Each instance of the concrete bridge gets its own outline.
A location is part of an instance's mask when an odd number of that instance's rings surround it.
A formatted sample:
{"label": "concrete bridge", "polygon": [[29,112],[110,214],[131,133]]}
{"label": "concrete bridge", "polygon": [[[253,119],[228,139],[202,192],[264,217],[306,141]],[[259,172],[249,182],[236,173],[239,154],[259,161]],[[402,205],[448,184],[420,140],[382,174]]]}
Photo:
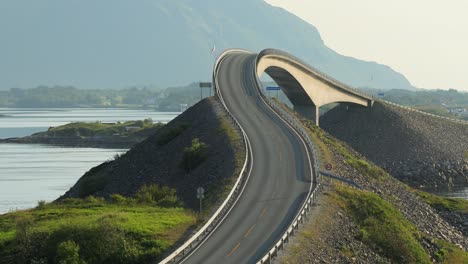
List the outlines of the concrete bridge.
{"label": "concrete bridge", "polygon": [[266,49],[258,54],[256,64],[256,72],[259,78],[264,73],[268,74],[281,88],[294,106],[294,110],[305,117],[315,121],[315,125],[319,125],[319,121],[320,107],[332,103],[350,103],[360,105],[366,107],[371,107],[374,101],[373,97],[358,91],[322,73],[313,67],[303,62],[299,59],[283,51],[271,49]]}

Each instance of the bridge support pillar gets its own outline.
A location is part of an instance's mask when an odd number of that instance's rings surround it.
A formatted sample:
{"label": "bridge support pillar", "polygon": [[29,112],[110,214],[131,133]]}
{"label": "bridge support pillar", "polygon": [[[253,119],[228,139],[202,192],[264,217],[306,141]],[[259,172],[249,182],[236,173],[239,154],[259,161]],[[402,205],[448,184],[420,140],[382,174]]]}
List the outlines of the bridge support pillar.
{"label": "bridge support pillar", "polygon": [[295,111],[304,117],[308,119],[313,121],[317,126],[319,126],[320,108],[319,106],[313,105],[294,105],[294,111]]}

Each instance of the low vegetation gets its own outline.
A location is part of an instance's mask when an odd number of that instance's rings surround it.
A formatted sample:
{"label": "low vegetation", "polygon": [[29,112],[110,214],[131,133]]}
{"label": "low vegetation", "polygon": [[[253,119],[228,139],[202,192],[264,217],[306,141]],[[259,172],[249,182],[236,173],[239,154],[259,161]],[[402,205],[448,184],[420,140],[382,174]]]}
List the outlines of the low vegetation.
{"label": "low vegetation", "polygon": [[166,127],[162,130],[158,136],[157,141],[158,145],[162,146],[166,144],[171,141],[177,137],[188,128],[190,127],[190,124],[183,123],[170,127]]}
{"label": "low vegetation", "polygon": [[360,229],[359,239],[373,248],[377,248],[383,254],[397,263],[431,263],[429,256],[418,241],[421,236],[416,227],[407,220],[397,209],[374,193],[356,190],[346,187],[339,187],[335,196],[336,200],[345,210],[349,214]]}
{"label": "low vegetation", "polygon": [[437,246],[439,250],[436,253],[436,260],[440,263],[448,264],[459,263],[468,263],[468,252],[462,250],[458,247],[450,243],[444,241],[438,240],[434,240],[434,241]]}
{"label": "low vegetation", "polygon": [[345,157],[347,163],[361,173],[375,179],[382,179],[388,176],[387,175],[384,170],[379,167],[375,165],[370,163],[365,159],[352,154],[344,145],[333,138],[324,133],[320,128],[316,126],[310,121],[305,121],[306,125],[312,132],[316,136],[323,142],[334,147],[339,153]]}
{"label": "low vegetation", "polygon": [[205,143],[200,141],[199,138],[194,138],[191,143],[191,146],[185,148],[184,151],[182,160],[180,165],[186,172],[190,172],[191,171],[197,167],[204,161],[205,161],[207,157],[208,145]]}
{"label": "low vegetation", "polygon": [[35,209],[11,213],[0,216],[0,260],[23,263],[145,263],[159,259],[165,250],[172,246],[181,238],[188,228],[196,224],[196,217],[192,212],[175,206],[179,206],[174,190],[166,187],[154,186],[144,186],[135,198],[124,197],[116,194],[108,201],[90,196],[85,199],[66,199],[58,203],[46,204],[41,204]]}
{"label": "low vegetation", "polygon": [[88,122],[78,122],[72,123],[57,127],[50,128],[47,132],[48,134],[52,134],[56,136],[79,136],[86,137],[101,136],[124,135],[128,135],[136,133],[146,129],[159,128],[164,125],[160,123],[153,124],[153,120],[149,119],[144,120],[132,121],[121,123],[112,124],[114,123]]}
{"label": "low vegetation", "polygon": [[413,189],[413,191],[427,203],[437,210],[447,211],[459,213],[468,213],[468,201],[463,199],[455,198],[451,198],[443,197],[435,195],[425,192]]}

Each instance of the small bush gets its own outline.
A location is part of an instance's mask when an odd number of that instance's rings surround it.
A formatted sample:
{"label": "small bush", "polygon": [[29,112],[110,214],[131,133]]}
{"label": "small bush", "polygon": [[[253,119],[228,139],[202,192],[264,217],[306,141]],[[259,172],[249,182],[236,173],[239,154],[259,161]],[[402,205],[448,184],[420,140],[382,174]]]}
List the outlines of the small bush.
{"label": "small bush", "polygon": [[46,201],[42,200],[40,200],[39,202],[38,200],[38,205],[35,207],[39,210],[43,210],[46,206]]}
{"label": "small bush", "polygon": [[171,141],[178,136],[190,126],[191,125],[185,124],[179,124],[173,127],[166,127],[162,129],[160,134],[158,135],[157,142],[160,146],[164,145]]}
{"label": "small bush", "polygon": [[101,197],[99,197],[89,196],[85,198],[85,202],[93,204],[101,204],[105,202],[105,199]]}
{"label": "small bush", "polygon": [[152,184],[150,185],[146,185],[142,186],[135,196],[137,201],[140,203],[152,204],[156,204],[163,207],[175,207],[181,205],[176,195],[176,190],[172,188],[165,186],[162,187],[158,185]]}
{"label": "small bush", "polygon": [[119,194],[112,194],[110,197],[112,203],[121,204],[127,203],[127,198]]}
{"label": "small bush", "polygon": [[193,138],[191,146],[184,149],[184,154],[182,159],[181,166],[186,172],[190,172],[191,171],[197,167],[206,160],[207,156],[208,145],[202,142],[197,138]]}
{"label": "small bush", "polygon": [[69,241],[71,240],[60,243],[57,248],[56,259],[56,263],[65,264],[82,264],[87,263],[81,260],[79,254],[80,246],[73,241]]}
{"label": "small bush", "polygon": [[16,218],[16,251],[18,255],[17,258],[20,263],[25,263],[32,255],[33,247],[32,230],[33,220],[32,216],[28,215],[23,215],[25,216],[20,216]]}

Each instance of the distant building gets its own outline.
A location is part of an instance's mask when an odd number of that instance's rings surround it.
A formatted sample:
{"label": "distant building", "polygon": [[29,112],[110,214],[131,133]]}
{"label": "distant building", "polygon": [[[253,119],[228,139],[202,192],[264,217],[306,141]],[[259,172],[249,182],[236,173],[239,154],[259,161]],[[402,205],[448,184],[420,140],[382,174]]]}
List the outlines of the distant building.
{"label": "distant building", "polygon": [[450,113],[457,114],[462,114],[467,112],[467,110],[465,108],[461,107],[451,107],[453,108],[448,108],[448,110]]}

